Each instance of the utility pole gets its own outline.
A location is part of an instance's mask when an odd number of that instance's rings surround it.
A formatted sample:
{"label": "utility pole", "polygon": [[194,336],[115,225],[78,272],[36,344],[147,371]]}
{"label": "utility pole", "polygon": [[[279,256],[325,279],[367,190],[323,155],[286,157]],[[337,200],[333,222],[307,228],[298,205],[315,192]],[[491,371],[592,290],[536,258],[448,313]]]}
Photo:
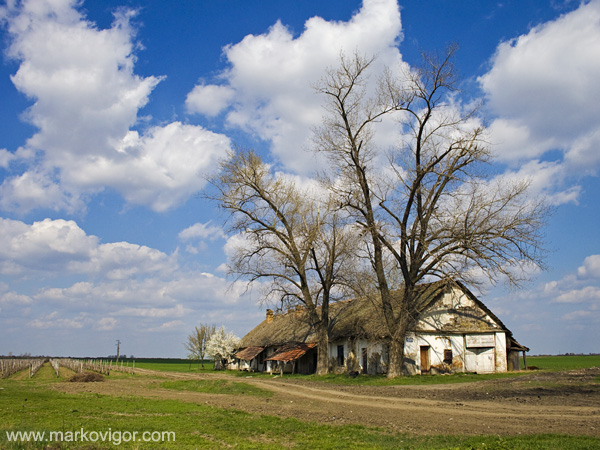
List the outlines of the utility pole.
{"label": "utility pole", "polygon": [[116,340],[117,344],[116,343],[117,348],[117,352],[116,361],[118,364],[118,361],[120,353],[120,345],[121,341],[120,340]]}

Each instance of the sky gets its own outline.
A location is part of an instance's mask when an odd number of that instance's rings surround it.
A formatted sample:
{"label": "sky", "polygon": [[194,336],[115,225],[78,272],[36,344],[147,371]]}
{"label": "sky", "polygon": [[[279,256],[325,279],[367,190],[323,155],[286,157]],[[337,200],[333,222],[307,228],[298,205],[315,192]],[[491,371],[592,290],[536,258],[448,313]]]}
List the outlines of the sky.
{"label": "sky", "polygon": [[456,63],[461,91],[456,100],[462,104],[481,102],[480,120],[487,126],[495,156],[491,171],[501,177],[530,180],[533,195],[544,197],[554,210],[543,230],[548,255],[545,269],[531,268],[531,280],[515,291],[501,282],[483,289],[478,295],[533,354],[600,352],[600,239],[598,235],[600,180],[600,2],[512,0],[497,2],[431,0],[427,2],[384,0],[232,0],[220,2],[199,0],[111,0],[98,2],[67,0],[3,0],[0,11],[0,353],[84,356],[116,354],[116,339],[121,341],[120,353],[140,357],[186,357],[184,343],[196,324],[214,323],[243,336],[265,317],[259,291],[227,277],[225,264],[235,237],[227,234],[225,214],[202,196],[207,177],[234,146],[253,148],[280,171],[306,181],[322,162],[310,150],[311,132],[323,117],[322,98],[311,88],[339,59],[340,52],[377,56],[375,68],[419,64],[421,52],[443,51],[451,42],[459,45]]}

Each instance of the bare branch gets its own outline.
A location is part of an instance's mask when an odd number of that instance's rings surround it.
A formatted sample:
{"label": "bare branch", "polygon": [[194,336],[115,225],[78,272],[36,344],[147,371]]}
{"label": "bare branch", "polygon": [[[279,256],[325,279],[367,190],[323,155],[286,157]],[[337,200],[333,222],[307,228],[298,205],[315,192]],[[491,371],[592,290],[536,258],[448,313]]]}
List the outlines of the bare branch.
{"label": "bare branch", "polygon": [[[454,101],[457,81],[452,59],[457,47],[452,45],[444,55],[423,55],[423,64],[417,69],[406,69],[395,80],[390,70],[385,70],[379,80],[377,96],[367,99],[365,85],[373,61],[356,55],[352,61],[342,58],[339,69],[330,71],[317,90],[328,99],[328,115],[316,135],[317,150],[325,152],[334,167],[336,177],[330,188],[337,196],[339,205],[347,210],[368,238],[363,253],[369,258],[373,273],[373,288],[378,291],[381,314],[391,337],[390,377],[398,375],[402,366],[404,335],[418,315],[423,304],[419,297],[419,284],[433,277],[475,281],[474,272],[483,274],[493,283],[503,279],[517,286],[524,278],[513,269],[526,265],[542,267],[544,254],[539,232],[548,211],[543,202],[528,198],[526,183],[504,186],[499,183],[485,181],[480,175],[491,156],[484,130],[476,116],[477,108],[465,111]],[[390,157],[392,178],[388,176],[384,182],[378,181],[373,163],[377,150],[373,144],[373,124],[388,114],[404,112],[402,126],[404,141]],[[401,302],[393,301],[389,286],[402,284]]]}

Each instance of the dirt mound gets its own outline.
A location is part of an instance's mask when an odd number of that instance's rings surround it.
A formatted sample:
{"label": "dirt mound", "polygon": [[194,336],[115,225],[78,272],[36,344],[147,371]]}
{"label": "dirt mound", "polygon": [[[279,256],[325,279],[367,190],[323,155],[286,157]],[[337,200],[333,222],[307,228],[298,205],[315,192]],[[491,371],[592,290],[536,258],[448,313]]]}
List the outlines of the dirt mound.
{"label": "dirt mound", "polygon": [[87,372],[87,373],[83,372],[85,373],[79,373],[72,376],[68,381],[73,382],[103,382],[104,380],[104,376],[98,373]]}

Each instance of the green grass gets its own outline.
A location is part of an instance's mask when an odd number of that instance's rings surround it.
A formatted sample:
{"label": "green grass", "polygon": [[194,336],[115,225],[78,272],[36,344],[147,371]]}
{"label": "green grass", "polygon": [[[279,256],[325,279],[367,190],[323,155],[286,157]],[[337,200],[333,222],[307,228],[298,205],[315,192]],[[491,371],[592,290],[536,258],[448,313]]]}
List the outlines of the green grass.
{"label": "green grass", "polygon": [[141,442],[116,444],[112,443],[71,442],[53,443],[52,449],[64,449],[85,448],[89,450],[109,448],[216,449],[234,447],[240,449],[278,449],[282,448],[313,449],[463,449],[480,450],[521,449],[588,449],[600,447],[600,438],[554,435],[540,435],[505,437],[491,436],[415,436],[391,433],[381,430],[352,425],[335,426],[292,419],[282,419],[266,415],[259,415],[180,401],[107,396],[94,394],[66,394],[50,389],[53,384],[61,381],[41,380],[36,383],[4,379],[0,384],[0,449],[25,449],[44,448],[48,442],[7,443],[6,431],[70,431],[103,432],[141,432],[171,431],[175,433],[175,442],[145,443]]}
{"label": "green grass", "polygon": [[[298,375],[284,374],[283,379],[290,378],[343,385],[363,385],[378,386],[401,385],[420,385],[449,384],[481,381],[486,380],[519,377],[532,372],[512,372],[488,374],[457,373],[450,375],[423,375],[407,376],[389,380],[382,375],[359,375],[354,379],[345,374],[330,374],[321,376],[313,375]],[[542,370],[570,370],[594,367],[600,367],[600,355],[578,355],[574,356],[535,356],[527,358],[528,366],[535,366]],[[228,374],[238,377],[273,377],[273,375],[261,373],[253,373],[233,371],[229,371]]]}
{"label": "green grass", "polygon": [[[418,375],[401,377],[394,379],[388,379],[383,375],[362,375],[352,378],[345,374],[311,375],[284,374],[283,379],[294,379],[321,382],[342,385],[357,385],[380,386],[405,385],[421,385],[450,384],[472,382],[493,379],[509,378],[523,376],[527,372],[509,372],[507,373],[482,374],[460,373],[448,375]],[[226,373],[238,377],[268,377],[272,379],[273,375],[258,373],[249,374],[246,372],[236,372],[232,371]]]}
{"label": "green grass", "polygon": [[243,395],[249,395],[266,398],[272,397],[273,393],[246,383],[238,382],[234,382],[227,380],[186,380],[184,381],[166,381],[161,383],[160,387],[168,389],[216,394]]}
{"label": "green grass", "polygon": [[527,357],[527,363],[528,367],[535,366],[542,370],[571,370],[595,367],[600,367],[600,355],[575,355],[571,356],[563,355],[558,356],[535,356]]}
{"label": "green grass", "polygon": [[[320,376],[312,375],[294,375],[284,374],[284,378],[295,377],[302,379],[340,384],[359,385],[411,385],[434,384],[446,384],[468,382],[507,377],[519,376],[524,373],[514,372],[501,374],[469,374],[409,376],[390,381],[381,376],[369,376],[361,375],[353,379],[344,374]],[[586,355],[562,356],[531,356],[527,358],[528,367],[535,366],[542,370],[570,370],[594,367],[600,367],[600,355]],[[191,363],[187,360],[144,359],[146,360],[136,360],[135,367],[160,371],[169,371],[187,373],[202,373],[214,371],[213,361],[206,361],[204,370],[197,362]],[[225,372],[239,377],[256,376],[272,376],[267,374],[230,371]]]}
{"label": "green grass", "polygon": [[213,361],[204,361],[204,370],[199,362],[193,361],[190,365],[190,360],[180,359],[175,359],[171,360],[167,359],[144,359],[135,361],[135,367],[144,369],[162,371],[169,371],[187,373],[200,373],[214,371],[214,365]]}

